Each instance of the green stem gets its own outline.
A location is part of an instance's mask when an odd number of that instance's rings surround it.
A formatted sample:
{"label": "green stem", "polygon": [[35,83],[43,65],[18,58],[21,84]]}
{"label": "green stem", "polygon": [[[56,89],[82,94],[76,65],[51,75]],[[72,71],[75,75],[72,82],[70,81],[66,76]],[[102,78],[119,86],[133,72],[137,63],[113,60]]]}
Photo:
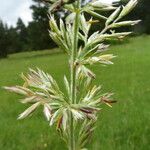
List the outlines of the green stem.
{"label": "green stem", "polygon": [[[72,50],[71,59],[71,103],[74,104],[76,103],[76,66],[75,64],[76,58],[78,47],[78,36],[79,24],[80,6],[80,0],[77,1],[76,10],[76,14],[74,23],[73,27],[74,31],[73,30],[74,37]],[[75,130],[74,125],[74,120],[71,112],[70,114],[70,132],[69,136],[70,134],[69,141],[70,139],[69,146],[69,150],[76,150],[75,133],[74,135]]]}
{"label": "green stem", "polygon": [[100,33],[101,35],[105,33],[108,29],[108,27],[105,27]]}

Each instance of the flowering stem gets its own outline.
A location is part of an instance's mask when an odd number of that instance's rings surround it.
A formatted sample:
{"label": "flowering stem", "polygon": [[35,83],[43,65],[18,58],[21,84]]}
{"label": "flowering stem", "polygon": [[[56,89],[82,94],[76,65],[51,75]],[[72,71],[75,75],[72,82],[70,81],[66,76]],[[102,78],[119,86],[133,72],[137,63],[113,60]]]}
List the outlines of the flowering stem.
{"label": "flowering stem", "polygon": [[[78,37],[79,23],[79,19],[80,9],[79,11],[80,5],[80,0],[78,0],[77,3],[76,8],[76,12],[75,12],[76,14],[74,23],[74,27],[73,30],[74,28],[73,35],[74,33],[74,38],[72,50],[71,59],[71,73],[70,71],[71,75],[71,102],[69,103],[75,104],[76,102],[76,63],[75,65],[77,51],[78,47]],[[69,130],[70,134],[68,135],[70,135],[69,140],[70,140],[69,145],[69,150],[74,150],[76,149],[75,138],[74,131],[75,133],[74,124],[74,120],[72,115],[70,112],[70,132]]]}

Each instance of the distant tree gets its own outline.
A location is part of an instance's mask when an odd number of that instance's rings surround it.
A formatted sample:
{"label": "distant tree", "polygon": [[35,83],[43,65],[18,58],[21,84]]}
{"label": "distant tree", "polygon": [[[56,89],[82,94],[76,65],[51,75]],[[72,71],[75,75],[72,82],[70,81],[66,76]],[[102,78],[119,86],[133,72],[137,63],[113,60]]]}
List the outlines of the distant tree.
{"label": "distant tree", "polygon": [[52,40],[50,38],[48,33],[49,23],[47,15],[47,10],[48,8],[43,4],[41,0],[32,0],[35,2],[30,8],[32,9],[33,13],[32,12],[33,20],[33,21],[29,23],[28,29],[29,39],[31,49],[36,50],[45,49],[50,48],[54,46],[54,42],[52,42]]}
{"label": "distant tree", "polygon": [[20,43],[20,51],[22,51],[28,49],[28,34],[27,29],[21,18],[18,18],[16,29],[16,33],[17,32]]}
{"label": "distant tree", "polygon": [[22,48],[21,41],[17,32],[16,28],[15,28],[11,26],[8,30],[8,36],[7,34],[8,42],[8,53],[14,53],[22,51]]}
{"label": "distant tree", "polygon": [[4,24],[0,19],[0,56],[1,58],[6,57],[7,57],[8,51],[8,35],[7,37],[8,33],[7,30],[8,32],[8,28],[6,24]]}

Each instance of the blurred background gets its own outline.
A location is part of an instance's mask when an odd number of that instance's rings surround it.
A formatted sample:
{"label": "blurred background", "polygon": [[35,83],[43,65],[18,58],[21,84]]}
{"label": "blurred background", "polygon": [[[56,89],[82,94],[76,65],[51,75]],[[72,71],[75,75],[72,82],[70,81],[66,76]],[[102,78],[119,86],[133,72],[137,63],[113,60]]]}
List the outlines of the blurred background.
{"label": "blurred background", "polygon": [[[17,0],[3,1],[1,0],[0,17],[0,57],[7,57],[8,54],[26,51],[28,51],[50,49],[56,46],[53,41],[49,38],[48,31],[49,27],[47,13],[47,8],[42,2],[42,0],[21,0],[23,1]],[[142,21],[141,23],[133,28],[131,29],[137,34],[150,34],[150,11],[149,7],[150,5],[150,1],[148,0],[139,0],[139,4],[138,5],[135,9],[127,18],[130,19],[141,19]],[[116,1],[110,0],[101,0],[104,2],[110,3]],[[129,0],[121,0],[120,3],[124,4]]]}
{"label": "blurred background", "polygon": [[[111,109],[104,106],[103,110],[100,115],[96,130],[93,136],[93,140],[87,147],[91,150],[146,150],[150,149],[150,78],[150,26],[150,0],[140,0],[137,6],[125,19],[131,20],[142,19],[141,23],[133,27],[123,28],[118,30],[128,31],[131,30],[135,33],[124,41],[113,41],[109,53],[113,53],[119,57],[114,59],[114,65],[106,67],[94,66],[93,70],[96,72],[97,76],[96,83],[101,84],[104,92],[111,92],[115,93],[114,98],[118,100],[118,103]],[[19,76],[21,72],[27,72],[29,67],[33,68],[37,67],[52,74],[58,81],[63,90],[62,80],[64,75],[65,74],[69,75],[66,55],[56,47],[55,43],[51,40],[48,34],[49,24],[47,14],[48,7],[42,3],[42,0],[12,0],[6,1],[0,0],[0,86],[22,84]],[[0,150],[65,150],[66,148],[64,143],[59,138],[54,128],[50,128],[48,125],[42,114],[42,110],[36,112],[36,115],[24,121],[17,121],[16,119],[19,113],[23,111],[28,106],[24,106],[17,101],[22,97],[7,92],[1,89],[0,92]],[[115,5],[126,4],[128,0],[115,1],[111,0],[102,0],[102,2],[109,3],[114,3]],[[98,23],[93,30],[101,27]],[[56,14],[59,18],[60,13]]]}

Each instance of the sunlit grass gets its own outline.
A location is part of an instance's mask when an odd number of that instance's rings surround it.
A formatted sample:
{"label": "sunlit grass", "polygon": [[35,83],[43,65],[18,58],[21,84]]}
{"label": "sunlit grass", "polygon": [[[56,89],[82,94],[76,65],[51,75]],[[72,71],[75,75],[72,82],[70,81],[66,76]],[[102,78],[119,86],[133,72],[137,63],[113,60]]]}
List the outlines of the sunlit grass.
{"label": "sunlit grass", "polygon": [[[99,117],[100,118],[95,131],[92,145],[89,145],[89,149],[94,150],[148,150],[150,147],[150,108],[149,104],[150,100],[150,37],[146,36],[144,37],[140,37],[130,40],[130,42],[122,45],[113,46],[111,51],[108,53],[112,52],[119,57],[114,59],[115,64],[105,67],[95,66],[94,69],[97,75],[96,83],[102,85],[104,91],[113,92],[115,97],[118,101],[112,109],[108,108],[103,109]],[[53,132],[54,128],[50,128],[47,121],[40,112],[42,109],[33,116],[25,121],[17,121],[16,119],[19,113],[23,111],[26,107],[18,102],[18,98],[22,97],[7,92],[3,90],[0,90],[0,150],[62,150],[66,150],[65,146],[55,132]],[[58,80],[58,82],[63,89],[62,80],[64,74],[68,74],[67,57],[65,54],[56,52],[52,55],[50,51],[41,51],[37,52],[23,53],[12,55],[7,59],[0,60],[0,86],[21,84],[22,83],[19,76],[21,72],[27,72],[27,68],[31,67],[32,68],[38,67],[43,70],[52,74],[54,78]]]}

